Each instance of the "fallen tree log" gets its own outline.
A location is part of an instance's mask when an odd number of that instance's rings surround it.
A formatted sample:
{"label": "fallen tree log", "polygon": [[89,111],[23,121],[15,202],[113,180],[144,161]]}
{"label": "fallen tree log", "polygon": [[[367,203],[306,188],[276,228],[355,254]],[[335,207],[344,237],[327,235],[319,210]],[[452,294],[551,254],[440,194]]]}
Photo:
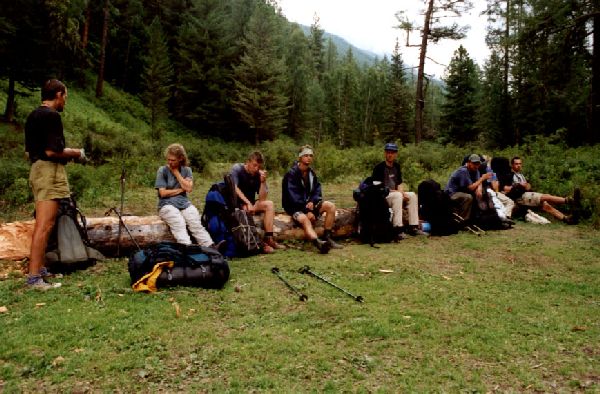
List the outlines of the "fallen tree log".
{"label": "fallen tree log", "polygon": [[[175,241],[167,226],[158,216],[123,216],[123,221],[127,228],[122,228],[119,242],[119,218],[112,216],[87,219],[86,225],[91,245],[106,256],[116,256],[119,248],[119,255],[124,256],[136,249],[135,243],[144,248],[162,241]],[[0,224],[0,260],[20,260],[29,256],[34,220],[27,221]],[[305,237],[302,229],[294,225],[292,218],[286,214],[281,213],[275,215],[274,224],[274,235],[277,240],[300,240]],[[336,210],[336,218],[332,236],[339,238],[345,238],[354,234],[356,213],[354,209],[341,208]],[[323,217],[317,222],[316,230],[319,235],[323,233]],[[254,218],[258,227],[262,229],[262,217],[258,216]],[[131,233],[130,237],[127,230]]]}

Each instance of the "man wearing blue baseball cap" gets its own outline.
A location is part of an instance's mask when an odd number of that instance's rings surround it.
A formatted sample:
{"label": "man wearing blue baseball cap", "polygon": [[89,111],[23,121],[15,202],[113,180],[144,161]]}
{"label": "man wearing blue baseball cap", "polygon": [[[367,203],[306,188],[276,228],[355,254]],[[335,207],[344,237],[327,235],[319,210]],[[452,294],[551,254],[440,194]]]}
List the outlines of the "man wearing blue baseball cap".
{"label": "man wearing blue baseball cap", "polygon": [[[413,192],[404,191],[404,185],[402,181],[402,175],[400,167],[396,160],[398,155],[398,146],[394,143],[386,143],[384,147],[385,156],[385,160],[374,167],[372,175],[373,180],[382,182],[389,188],[390,192],[386,199],[393,212],[392,223],[398,240],[405,239],[408,235],[427,235],[419,229],[418,204],[418,200],[417,195]],[[403,210],[405,204],[408,212],[408,226],[403,225]]]}

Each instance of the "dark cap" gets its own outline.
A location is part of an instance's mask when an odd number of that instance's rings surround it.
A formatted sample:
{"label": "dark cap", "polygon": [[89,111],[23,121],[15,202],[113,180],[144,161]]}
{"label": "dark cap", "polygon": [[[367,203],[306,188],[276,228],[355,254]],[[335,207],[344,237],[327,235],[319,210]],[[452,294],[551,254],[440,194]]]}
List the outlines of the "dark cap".
{"label": "dark cap", "polygon": [[398,146],[394,143],[386,143],[384,147],[385,152],[386,151],[389,151],[398,152]]}
{"label": "dark cap", "polygon": [[479,164],[481,163],[481,159],[479,155],[477,154],[471,154],[468,161],[472,163],[476,163]]}

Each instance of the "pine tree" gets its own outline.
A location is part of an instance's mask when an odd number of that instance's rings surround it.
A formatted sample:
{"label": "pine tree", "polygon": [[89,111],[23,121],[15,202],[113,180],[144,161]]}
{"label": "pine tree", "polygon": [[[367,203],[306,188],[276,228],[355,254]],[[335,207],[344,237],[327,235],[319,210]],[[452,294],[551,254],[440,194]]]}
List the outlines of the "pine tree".
{"label": "pine tree", "polygon": [[287,91],[286,95],[290,98],[287,134],[291,136],[296,137],[300,135],[305,127],[305,115],[307,104],[307,90],[308,84],[314,72],[312,68],[311,59],[308,40],[299,26],[294,24],[289,27],[289,32],[286,36],[286,64],[288,72],[287,85]]}
{"label": "pine tree", "polygon": [[389,113],[389,128],[383,135],[386,140],[393,141],[399,140],[405,143],[409,141],[408,121],[410,117],[410,112],[409,95],[407,83],[404,70],[404,65],[400,50],[399,42],[397,41],[391,58],[390,75],[390,79],[388,89],[388,95],[390,104]]}
{"label": "pine tree", "polygon": [[474,62],[469,56],[465,48],[461,45],[455,52],[448,68],[448,75],[444,81],[446,84],[446,102],[443,106],[443,118],[442,118],[444,130],[443,134],[451,141],[460,144],[470,141],[476,140],[478,131],[476,123],[477,107],[478,100],[477,96],[479,87],[479,80],[477,67]]}
{"label": "pine tree", "polygon": [[310,25],[309,47],[311,52],[314,69],[317,77],[320,81],[325,70],[324,47],[324,30],[320,27],[319,22],[320,21],[319,17],[315,13],[311,27]]}
{"label": "pine tree", "polygon": [[265,4],[258,4],[248,23],[246,36],[242,44],[244,52],[239,65],[234,66],[233,72],[236,96],[232,103],[234,109],[248,128],[256,145],[263,140],[276,138],[287,126],[288,98],[284,93],[286,78],[286,70],[285,63],[278,53],[278,49],[275,42],[278,33],[276,16],[272,8]]}
{"label": "pine tree", "polygon": [[148,29],[148,40],[146,61],[146,65],[144,71],[144,85],[146,89],[144,93],[144,98],[149,108],[151,116],[151,130],[153,139],[160,139],[162,133],[161,130],[163,122],[168,113],[167,103],[171,96],[173,73],[173,67],[170,63],[168,49],[159,18],[155,17]]}
{"label": "pine tree", "polygon": [[507,114],[504,96],[504,62],[496,51],[492,52],[484,67],[481,88],[481,98],[479,106],[478,128],[485,131],[485,141],[490,145],[503,147],[511,144],[512,140],[511,135],[505,132],[510,127],[510,121]]}
{"label": "pine tree", "polygon": [[237,41],[237,37],[231,37],[227,11],[219,0],[206,0],[196,6],[187,16],[177,35],[174,61],[177,78],[175,91],[174,112],[177,119],[200,133],[231,137],[228,131],[237,129],[237,124],[233,120],[236,116],[230,108],[229,99],[234,96],[231,64],[237,61],[235,53],[238,49],[229,43]]}

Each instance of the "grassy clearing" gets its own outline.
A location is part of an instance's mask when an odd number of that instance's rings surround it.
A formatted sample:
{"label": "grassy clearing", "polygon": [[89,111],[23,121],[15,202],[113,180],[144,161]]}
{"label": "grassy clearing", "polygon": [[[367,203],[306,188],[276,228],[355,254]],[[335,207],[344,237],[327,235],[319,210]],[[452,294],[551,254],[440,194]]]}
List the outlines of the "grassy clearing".
{"label": "grassy clearing", "polygon": [[[376,249],[354,243],[322,257],[300,243],[288,251],[231,262],[232,277],[221,291],[184,288],[164,290],[152,295],[131,293],[125,259],[106,261],[64,277],[62,289],[42,294],[24,289],[20,276],[14,273],[0,283],[0,306],[7,306],[8,313],[0,314],[3,338],[0,344],[0,387],[6,391],[206,391],[330,391],[388,392],[409,391],[504,391],[553,392],[600,391],[600,245],[598,233],[582,227],[519,225],[514,229],[478,237],[466,233],[444,238],[415,238]],[[296,272],[304,263],[366,300],[363,305],[322,283]],[[269,270],[277,265],[285,277],[310,297],[307,303],[300,303]]]}

